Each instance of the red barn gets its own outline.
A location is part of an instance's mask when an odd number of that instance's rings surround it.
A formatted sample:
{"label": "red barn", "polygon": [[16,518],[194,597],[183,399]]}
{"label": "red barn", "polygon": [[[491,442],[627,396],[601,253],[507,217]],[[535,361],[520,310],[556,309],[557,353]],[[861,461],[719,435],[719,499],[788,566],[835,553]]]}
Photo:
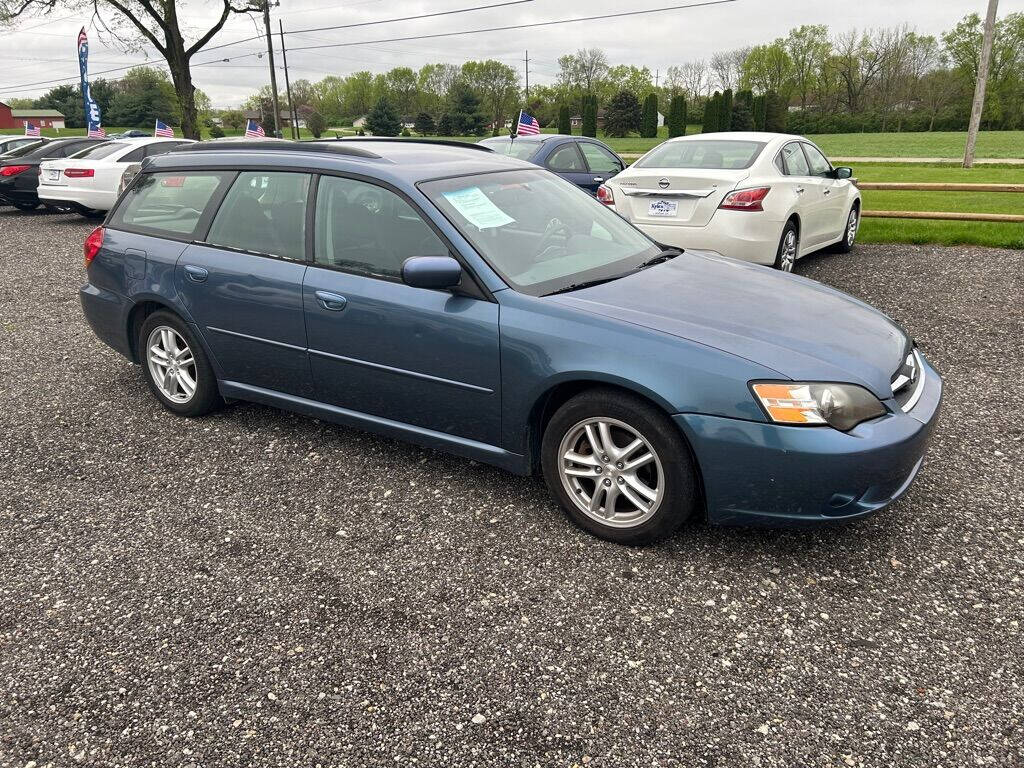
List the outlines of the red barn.
{"label": "red barn", "polygon": [[29,121],[43,128],[63,129],[65,125],[64,115],[59,111],[47,109],[14,109],[0,101],[0,130],[18,129],[23,130],[25,121]]}

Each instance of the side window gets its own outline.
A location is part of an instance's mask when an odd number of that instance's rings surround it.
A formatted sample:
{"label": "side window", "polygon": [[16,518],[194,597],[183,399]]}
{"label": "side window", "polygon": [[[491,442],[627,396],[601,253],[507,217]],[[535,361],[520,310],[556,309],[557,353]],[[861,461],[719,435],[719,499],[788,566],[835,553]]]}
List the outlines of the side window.
{"label": "side window", "polygon": [[310,176],[302,173],[250,171],[239,174],[219,209],[206,239],[209,244],[297,260],[305,260],[305,222]]}
{"label": "side window", "polygon": [[151,157],[161,155],[166,153],[176,148],[185,144],[187,142],[173,141],[166,141],[147,145],[145,148],[145,157]]}
{"label": "side window", "polygon": [[551,170],[563,172],[586,172],[578,151],[577,151],[575,142],[569,142],[555,150],[550,156],[547,161],[547,165]]}
{"label": "side window", "polygon": [[229,180],[230,174],[223,172],[199,172],[186,174],[171,172],[167,173],[145,174],[123,199],[111,218],[111,226],[148,231],[159,234],[189,237],[194,235],[204,211],[217,190]]}
{"label": "side window", "polygon": [[779,172],[784,175],[786,174],[786,170],[782,152],[781,151],[774,157],[774,163]]}
{"label": "side window", "polygon": [[324,175],[320,180],[316,205],[314,258],[317,263],[372,277],[400,279],[402,265],[408,257],[449,254],[448,248],[416,211],[404,199],[387,189],[361,181]]}
{"label": "side window", "polygon": [[585,158],[591,172],[596,173],[617,173],[622,170],[622,165],[614,155],[599,145],[588,142],[580,142],[579,146]]}
{"label": "side window", "polygon": [[785,162],[786,174],[792,176],[806,176],[810,175],[810,171],[802,150],[798,142],[791,142],[783,147],[781,153]]}
{"label": "side window", "polygon": [[827,177],[831,175],[831,166],[828,160],[814,147],[808,144],[802,144],[806,155],[811,174],[817,176]]}
{"label": "side window", "polygon": [[141,162],[144,156],[146,147],[139,147],[121,157],[117,162],[126,163]]}

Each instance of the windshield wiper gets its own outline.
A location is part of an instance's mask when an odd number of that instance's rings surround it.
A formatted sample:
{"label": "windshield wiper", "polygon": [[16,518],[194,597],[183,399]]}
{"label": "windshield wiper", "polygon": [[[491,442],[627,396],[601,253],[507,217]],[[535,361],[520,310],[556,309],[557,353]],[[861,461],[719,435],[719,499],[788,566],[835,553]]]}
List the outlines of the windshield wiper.
{"label": "windshield wiper", "polygon": [[625,276],[624,274],[614,276],[575,283],[548,293],[543,295],[548,296],[570,292],[587,288],[613,281]]}
{"label": "windshield wiper", "polygon": [[679,249],[671,248],[667,248],[662,250],[655,256],[643,262],[636,267],[635,270],[639,270],[658,264],[662,263],[668,260],[679,256],[682,251]]}

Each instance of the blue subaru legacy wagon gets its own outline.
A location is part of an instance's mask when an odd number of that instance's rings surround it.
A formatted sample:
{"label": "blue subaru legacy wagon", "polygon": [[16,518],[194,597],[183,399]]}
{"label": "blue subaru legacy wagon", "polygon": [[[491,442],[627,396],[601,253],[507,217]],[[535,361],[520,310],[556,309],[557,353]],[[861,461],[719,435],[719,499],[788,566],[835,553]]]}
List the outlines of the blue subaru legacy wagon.
{"label": "blue subaru legacy wagon", "polygon": [[140,365],[151,392],[168,411],[198,417],[230,399],[259,402],[437,448],[525,474],[540,472],[571,519],[598,536],[622,543],[646,543],[669,534],[694,513],[717,523],[781,525],[854,519],[885,506],[905,492],[920,468],[939,408],[943,382],[905,331],[871,307],[812,281],[720,257],[663,248],[581,190],[547,170],[478,148],[417,141],[362,140],[311,144],[198,144],[150,160],[85,246],[88,283],[80,290],[84,313],[99,338]]}

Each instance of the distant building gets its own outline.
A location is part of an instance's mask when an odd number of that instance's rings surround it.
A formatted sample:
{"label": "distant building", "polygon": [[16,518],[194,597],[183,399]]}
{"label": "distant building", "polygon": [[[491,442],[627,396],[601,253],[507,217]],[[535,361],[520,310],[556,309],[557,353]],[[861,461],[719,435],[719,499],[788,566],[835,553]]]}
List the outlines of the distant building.
{"label": "distant building", "polygon": [[354,120],[352,124],[354,128],[359,129],[365,128],[368,119],[366,115],[362,115]]}
{"label": "distant building", "polygon": [[[583,120],[582,116],[577,115],[570,117],[570,123],[573,128],[581,128]],[[605,109],[599,109],[597,113],[597,127],[603,127],[605,120]],[[665,117],[659,110],[657,125],[660,127],[665,124]]]}
{"label": "distant building", "polygon": [[65,128],[65,116],[60,111],[45,109],[14,109],[0,101],[0,129],[17,129],[24,130],[24,122],[29,121],[42,128],[48,128],[61,129]]}
{"label": "distant building", "polygon": [[[287,110],[281,109],[279,115],[281,129],[290,128],[292,124],[292,118],[291,113]],[[255,120],[262,123],[263,117],[261,110],[247,110],[243,113],[245,118]],[[306,128],[306,121],[300,112],[297,122],[299,128]],[[264,125],[264,130],[272,131],[274,125]]]}

